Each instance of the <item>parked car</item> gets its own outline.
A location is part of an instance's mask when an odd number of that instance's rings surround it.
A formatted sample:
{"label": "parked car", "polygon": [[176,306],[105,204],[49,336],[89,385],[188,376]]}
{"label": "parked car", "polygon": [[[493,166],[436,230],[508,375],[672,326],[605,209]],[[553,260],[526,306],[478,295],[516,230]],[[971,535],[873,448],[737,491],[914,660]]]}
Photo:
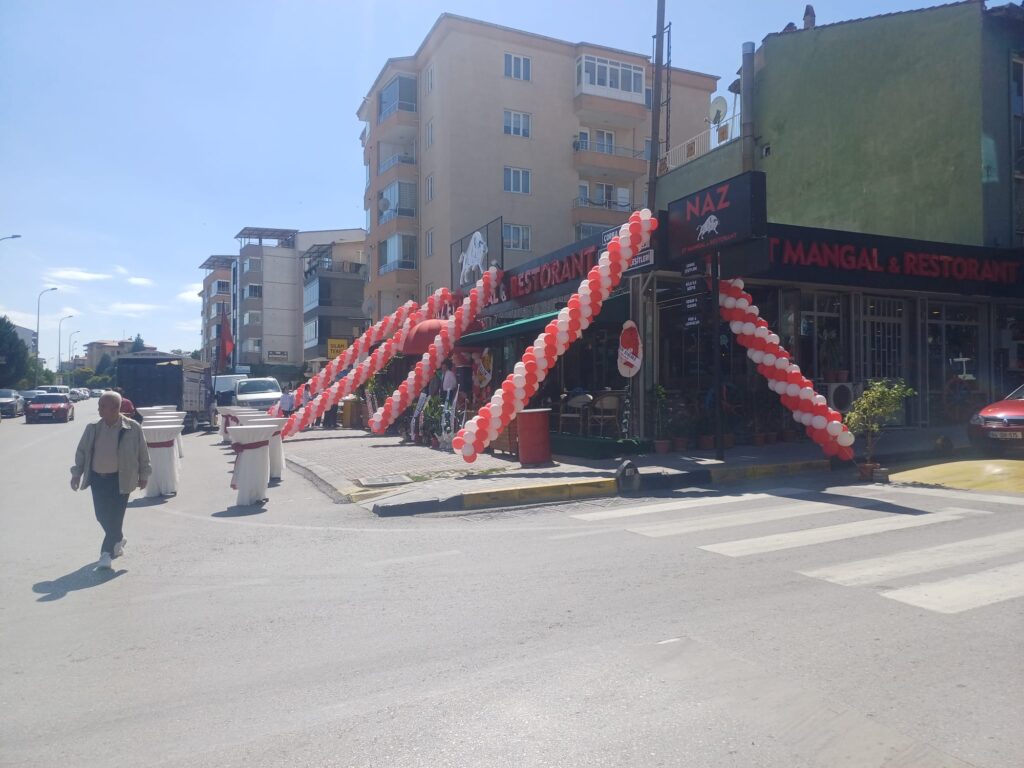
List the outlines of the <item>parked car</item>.
{"label": "parked car", "polygon": [[26,406],[40,394],[45,394],[45,391],[41,389],[31,389],[29,390],[21,390],[19,393],[23,399]]}
{"label": "parked car", "polygon": [[1024,384],[1001,400],[988,405],[983,408],[971,418],[968,427],[968,437],[974,447],[989,455],[1000,455],[1007,449],[1013,447],[1024,447]]}
{"label": "parked car", "polygon": [[17,390],[9,389],[0,389],[0,416],[9,418],[13,418],[24,414],[25,403],[23,398]]}
{"label": "parked car", "polygon": [[37,423],[41,421],[57,421],[68,422],[75,419],[74,405],[67,394],[43,393],[36,397],[25,409],[25,415],[26,423]]}

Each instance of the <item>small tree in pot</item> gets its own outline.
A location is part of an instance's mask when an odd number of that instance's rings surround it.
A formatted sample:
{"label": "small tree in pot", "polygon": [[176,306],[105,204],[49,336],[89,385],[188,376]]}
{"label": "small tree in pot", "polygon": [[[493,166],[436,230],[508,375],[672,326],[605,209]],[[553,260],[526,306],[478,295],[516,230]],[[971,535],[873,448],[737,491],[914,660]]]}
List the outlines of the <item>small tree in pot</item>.
{"label": "small tree in pot", "polygon": [[671,442],[668,438],[667,433],[667,425],[669,417],[667,399],[668,401],[667,393],[663,386],[657,384],[654,389],[655,405],[655,436],[654,445],[656,453],[663,454],[668,453],[671,446]]}
{"label": "small tree in pot", "polygon": [[870,479],[873,472],[879,465],[873,462],[875,447],[881,436],[884,426],[892,421],[903,409],[907,398],[914,396],[916,392],[901,379],[882,379],[870,382],[861,396],[856,399],[845,418],[845,423],[850,431],[864,439],[864,462],[859,465],[862,479]]}

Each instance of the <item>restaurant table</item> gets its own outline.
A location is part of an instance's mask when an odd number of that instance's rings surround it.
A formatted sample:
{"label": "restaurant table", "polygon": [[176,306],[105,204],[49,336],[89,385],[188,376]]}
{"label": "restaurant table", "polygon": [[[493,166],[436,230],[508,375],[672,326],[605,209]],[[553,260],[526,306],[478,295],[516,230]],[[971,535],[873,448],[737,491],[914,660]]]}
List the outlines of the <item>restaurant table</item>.
{"label": "restaurant table", "polygon": [[272,426],[276,428],[270,439],[269,450],[270,480],[281,480],[283,476],[284,463],[283,448],[283,443],[281,435],[281,430],[288,420],[287,418],[265,416],[261,418],[249,420],[245,425],[250,426]]}
{"label": "restaurant table", "polygon": [[270,438],[277,429],[276,425],[255,425],[251,426],[232,426],[227,428],[232,447],[236,454],[231,487],[237,491],[237,504],[241,506],[257,503],[266,498],[270,475],[269,452]]}
{"label": "restaurant table", "polygon": [[[161,426],[175,424],[184,427],[185,412],[161,410],[144,417],[143,426]],[[180,430],[178,434],[175,438],[176,445],[179,458],[183,458],[184,454],[181,434]]]}
{"label": "restaurant table", "polygon": [[219,433],[224,444],[230,442],[227,433],[227,428],[233,425],[240,425],[240,421],[236,414],[248,412],[265,413],[252,408],[240,406],[217,406],[217,412],[221,417],[220,422]]}
{"label": "restaurant table", "polygon": [[159,426],[145,425],[141,428],[148,447],[152,471],[145,490],[145,497],[168,496],[177,494],[179,481],[179,458],[175,449],[175,440],[180,434],[182,426],[175,424],[164,424]]}

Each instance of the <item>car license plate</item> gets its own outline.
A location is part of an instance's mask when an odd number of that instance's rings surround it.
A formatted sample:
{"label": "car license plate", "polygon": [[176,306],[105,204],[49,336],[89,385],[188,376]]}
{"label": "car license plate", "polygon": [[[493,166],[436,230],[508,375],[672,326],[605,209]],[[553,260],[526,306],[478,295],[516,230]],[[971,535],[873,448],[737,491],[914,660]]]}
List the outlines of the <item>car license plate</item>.
{"label": "car license plate", "polygon": [[1017,431],[1007,432],[1001,432],[993,431],[989,433],[989,437],[995,439],[1015,439],[1019,440],[1024,438],[1024,432]]}

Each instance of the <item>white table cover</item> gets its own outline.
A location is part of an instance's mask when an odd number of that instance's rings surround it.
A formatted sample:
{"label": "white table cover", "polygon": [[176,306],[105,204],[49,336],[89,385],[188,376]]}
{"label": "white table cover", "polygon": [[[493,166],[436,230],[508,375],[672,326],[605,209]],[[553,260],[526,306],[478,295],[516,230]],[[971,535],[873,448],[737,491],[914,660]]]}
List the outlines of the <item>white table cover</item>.
{"label": "white table cover", "polygon": [[[158,411],[144,416],[143,426],[163,426],[175,424],[179,425],[183,427],[185,412],[167,411]],[[175,438],[179,458],[183,458],[184,454],[181,430]]]}
{"label": "white table cover", "polygon": [[179,459],[175,452],[174,440],[181,435],[181,425],[144,425],[142,430],[149,449],[152,472],[145,490],[145,497],[174,495],[178,492],[179,476]]}
{"label": "white table cover", "polygon": [[240,406],[217,406],[217,411],[220,416],[220,425],[219,432],[222,443],[227,443],[231,442],[227,433],[227,428],[231,426],[239,426],[241,423],[236,414],[243,413],[265,413],[256,409]]}
{"label": "white table cover", "polygon": [[266,499],[270,473],[269,454],[269,441],[273,433],[278,428],[274,425],[258,426],[228,426],[228,434],[236,454],[231,486],[238,491],[236,504],[241,505],[249,505]]}
{"label": "white table cover", "polygon": [[279,418],[265,416],[261,418],[249,420],[245,425],[252,426],[274,426],[275,430],[270,439],[269,449],[270,469],[270,479],[275,480],[281,480],[283,476],[284,463],[283,448],[283,443],[281,435],[281,429],[287,422],[287,418]]}

